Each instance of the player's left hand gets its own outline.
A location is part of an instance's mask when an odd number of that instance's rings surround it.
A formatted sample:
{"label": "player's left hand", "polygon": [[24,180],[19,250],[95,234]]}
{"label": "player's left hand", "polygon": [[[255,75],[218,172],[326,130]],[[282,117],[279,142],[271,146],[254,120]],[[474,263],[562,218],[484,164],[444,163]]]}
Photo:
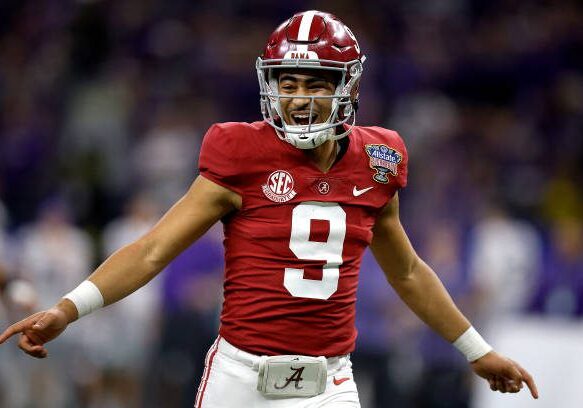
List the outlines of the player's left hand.
{"label": "player's left hand", "polygon": [[527,384],[533,398],[537,399],[539,395],[535,382],[531,375],[523,368],[518,363],[495,352],[492,351],[470,364],[475,373],[489,382],[492,391],[515,393],[519,392],[523,387],[523,383]]}

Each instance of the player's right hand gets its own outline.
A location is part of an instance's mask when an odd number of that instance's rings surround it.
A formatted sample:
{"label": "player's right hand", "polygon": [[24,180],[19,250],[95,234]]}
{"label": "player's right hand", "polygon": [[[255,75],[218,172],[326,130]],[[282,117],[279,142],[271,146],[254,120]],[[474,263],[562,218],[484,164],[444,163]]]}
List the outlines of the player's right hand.
{"label": "player's right hand", "polygon": [[25,353],[37,358],[45,358],[49,354],[44,345],[58,336],[65,330],[69,322],[69,319],[64,311],[54,306],[53,308],[36,313],[8,327],[0,336],[0,345],[17,333],[21,333],[18,345]]}

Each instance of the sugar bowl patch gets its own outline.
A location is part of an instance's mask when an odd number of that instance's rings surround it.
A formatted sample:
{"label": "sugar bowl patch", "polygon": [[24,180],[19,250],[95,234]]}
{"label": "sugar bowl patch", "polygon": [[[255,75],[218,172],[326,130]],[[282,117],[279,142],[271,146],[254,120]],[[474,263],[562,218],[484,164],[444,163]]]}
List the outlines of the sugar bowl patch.
{"label": "sugar bowl patch", "polygon": [[370,160],[369,164],[372,169],[376,170],[376,172],[373,176],[373,180],[385,184],[389,182],[388,175],[391,175],[395,177],[398,175],[398,164],[401,163],[403,157],[401,153],[383,144],[365,144],[365,150]]}
{"label": "sugar bowl patch", "polygon": [[262,185],[262,190],[266,197],[275,202],[281,203],[286,202],[294,198],[298,194],[294,189],[294,182],[293,178],[289,172],[282,170],[276,170],[268,176],[266,184]]}

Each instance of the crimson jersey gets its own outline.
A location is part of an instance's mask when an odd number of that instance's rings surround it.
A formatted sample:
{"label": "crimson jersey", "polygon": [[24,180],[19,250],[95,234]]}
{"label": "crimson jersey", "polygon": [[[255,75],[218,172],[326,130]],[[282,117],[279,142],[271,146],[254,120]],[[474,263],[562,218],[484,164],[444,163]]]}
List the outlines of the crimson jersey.
{"label": "crimson jersey", "polygon": [[304,152],[279,139],[271,126],[264,122],[214,124],[207,133],[202,144],[199,165],[202,176],[239,194],[242,198],[242,208],[224,219],[226,267],[220,333],[227,341],[244,350],[259,355],[293,354],[335,356],[351,352],[354,348],[356,330],[354,325],[356,293],[359,269],[363,252],[372,239],[372,228],[379,213],[398,189],[405,186],[407,174],[407,155],[403,141],[396,132],[377,127],[354,127],[349,137],[341,140],[344,148],[339,159],[327,173],[323,173],[309,160]]}

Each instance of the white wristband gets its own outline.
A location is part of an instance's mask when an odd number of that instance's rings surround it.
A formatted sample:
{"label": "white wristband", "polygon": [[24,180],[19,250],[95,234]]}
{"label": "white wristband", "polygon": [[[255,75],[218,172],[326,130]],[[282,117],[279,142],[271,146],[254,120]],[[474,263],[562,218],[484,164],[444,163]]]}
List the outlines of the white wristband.
{"label": "white wristband", "polygon": [[104,306],[104,300],[101,293],[95,284],[88,280],[85,280],[76,288],[64,296],[62,297],[73,302],[77,309],[79,318],[80,318]]}
{"label": "white wristband", "polygon": [[469,362],[475,361],[488,353],[493,349],[482,337],[472,325],[460,336],[452,344],[463,354]]}

